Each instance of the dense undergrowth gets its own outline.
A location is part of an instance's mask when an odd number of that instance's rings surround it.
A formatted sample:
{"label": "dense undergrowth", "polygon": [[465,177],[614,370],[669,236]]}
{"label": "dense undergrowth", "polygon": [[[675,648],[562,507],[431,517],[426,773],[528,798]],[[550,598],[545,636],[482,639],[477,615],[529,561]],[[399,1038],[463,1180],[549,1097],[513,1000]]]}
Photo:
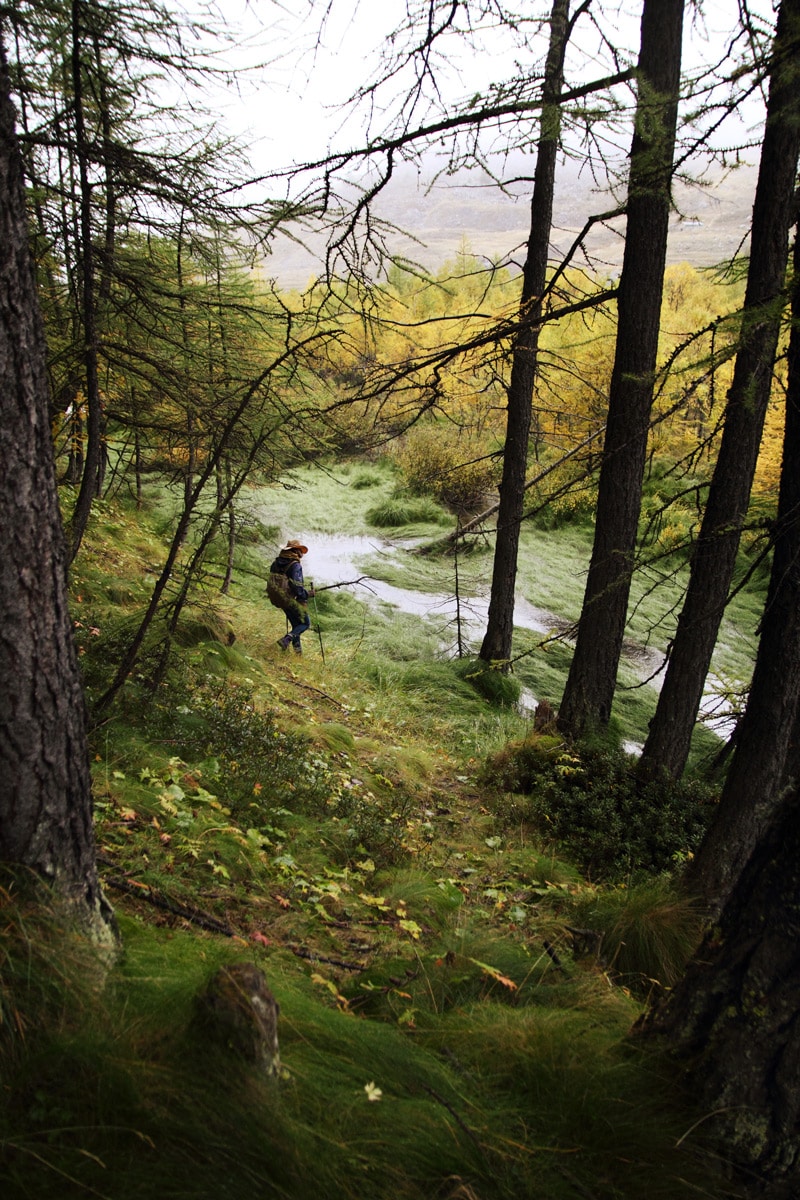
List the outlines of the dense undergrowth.
{"label": "dense undergrowth", "polygon": [[[182,622],[166,675],[153,692],[147,653],[114,707],[91,732],[99,860],[105,890],[117,909],[125,949],[106,979],[42,893],[19,875],[3,879],[0,960],[0,1177],[3,1197],[256,1197],[473,1200],[731,1196],[717,1160],[702,1141],[704,1126],[667,1064],[644,1054],[627,1035],[649,994],[675,982],[698,937],[698,914],[676,891],[664,867],[690,851],[700,825],[676,802],[659,817],[658,847],[647,847],[647,796],[637,798],[642,837],[608,819],[625,778],[624,759],[607,753],[580,761],[575,750],[546,743],[567,770],[538,781],[530,763],[548,759],[515,706],[517,686],[481,677],[473,661],[442,658],[436,624],[370,607],[345,590],[319,594],[315,619],[324,636],[324,662],[309,634],[302,659],[280,654],[280,618],[262,596],[265,551],[255,537],[243,539],[231,596],[209,589]],[[161,545],[157,520],[164,499],[147,514],[101,503],[73,582],[75,618],[90,702],[104,690],[117,651],[144,604]],[[244,960],[262,967],[280,1004],[281,1078],[272,1081],[203,1040],[193,1019],[193,998],[219,963]],[[355,492],[364,511],[392,495],[386,476],[360,473],[343,503],[352,510]],[[567,819],[581,777],[596,787],[583,790],[582,843]],[[276,494],[270,535],[290,532]],[[440,537],[440,515],[422,531]]]}

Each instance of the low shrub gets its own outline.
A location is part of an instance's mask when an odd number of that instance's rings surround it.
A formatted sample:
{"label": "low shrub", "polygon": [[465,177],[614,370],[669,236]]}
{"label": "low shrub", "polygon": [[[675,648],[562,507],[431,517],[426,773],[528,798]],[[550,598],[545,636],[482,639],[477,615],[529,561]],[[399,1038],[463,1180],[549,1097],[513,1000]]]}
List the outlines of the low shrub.
{"label": "low shrub", "polygon": [[151,734],[166,739],[188,760],[205,760],[218,790],[224,781],[225,800],[235,810],[238,803],[250,805],[255,794],[265,804],[268,800],[284,802],[290,795],[294,809],[315,808],[322,803],[327,792],[327,777],[323,760],[309,752],[309,741],[305,736],[279,730],[272,713],[259,707],[250,688],[208,676],[186,692],[186,702],[176,708],[159,697],[149,710],[148,729]]}
{"label": "low shrub", "polygon": [[401,789],[382,796],[366,787],[363,781],[353,778],[350,787],[340,787],[331,792],[326,807],[327,814],[333,819],[333,823],[325,826],[325,835],[332,858],[346,866],[368,854],[380,867],[394,865],[406,859],[410,852],[409,827],[417,813],[417,806],[409,794]]}
{"label": "low shrub", "polygon": [[395,456],[407,488],[414,495],[431,495],[456,510],[469,510],[480,506],[488,493],[494,493],[498,485],[502,469],[502,459],[486,453],[486,445],[474,437],[461,437],[444,434],[440,428],[417,429],[408,435]]}
{"label": "low shrub", "polygon": [[532,736],[520,743],[510,744],[490,759],[487,775],[503,790],[525,796],[515,806],[515,817],[558,844],[592,880],[620,880],[635,872],[658,873],[671,869],[677,860],[695,851],[710,820],[715,794],[711,787],[696,781],[640,780],[630,758],[619,751],[594,747],[572,752],[556,738]]}

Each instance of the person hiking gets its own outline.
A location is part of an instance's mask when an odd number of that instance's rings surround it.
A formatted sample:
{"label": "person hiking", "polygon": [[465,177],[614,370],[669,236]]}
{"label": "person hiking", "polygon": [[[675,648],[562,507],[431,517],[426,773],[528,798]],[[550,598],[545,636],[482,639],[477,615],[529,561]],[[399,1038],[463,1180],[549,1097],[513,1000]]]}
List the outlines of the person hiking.
{"label": "person hiking", "polygon": [[301,561],[309,549],[298,540],[289,540],[271,565],[267,589],[267,594],[272,604],[284,611],[291,626],[290,631],[276,642],[285,652],[292,645],[294,653],[302,654],[300,636],[311,626],[306,601],[314,595],[313,587],[307,590],[304,585],[304,579]]}

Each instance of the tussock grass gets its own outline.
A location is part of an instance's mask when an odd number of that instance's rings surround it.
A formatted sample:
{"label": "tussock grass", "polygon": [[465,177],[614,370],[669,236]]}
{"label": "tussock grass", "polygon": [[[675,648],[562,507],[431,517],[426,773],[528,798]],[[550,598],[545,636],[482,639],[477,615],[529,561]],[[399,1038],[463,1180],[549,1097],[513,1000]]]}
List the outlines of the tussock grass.
{"label": "tussock grass", "polygon": [[599,890],[595,895],[588,894],[577,906],[576,919],[580,925],[591,928],[602,934],[601,956],[616,980],[640,996],[673,986],[681,976],[689,958],[699,943],[703,925],[701,912],[691,898],[683,895],[669,879],[658,878],[623,887]]}
{"label": "tussock grass", "polygon": [[514,707],[520,699],[520,684],[514,677],[499,670],[476,658],[463,658],[455,664],[454,669],[457,677],[469,683],[480,695],[493,704],[503,707]]}
{"label": "tussock grass", "polygon": [[75,1013],[91,1008],[104,978],[94,947],[71,924],[68,913],[58,905],[45,885],[26,870],[3,865],[0,875],[0,1040],[0,1064],[4,1071],[23,1060],[43,1029],[60,1030],[69,1027]]}
{"label": "tussock grass", "polygon": [[[533,1196],[566,1195],[673,1197],[692,1193],[692,1163],[674,1145],[687,1130],[682,1118],[680,1098],[667,1073],[625,1048],[620,1039],[631,1015],[622,1002],[598,1011],[590,1028],[580,1010],[502,1009],[486,1003],[453,1013],[442,1021],[440,1036],[464,1073],[479,1077],[487,1090],[495,1095],[506,1124],[505,1144],[510,1152],[529,1131],[534,1132],[530,1154],[520,1165],[520,1193]],[[525,1098],[525,1119],[505,1108],[503,1098],[510,1086]]]}
{"label": "tussock grass", "polygon": [[453,519],[431,497],[410,495],[400,492],[389,497],[366,512],[365,518],[368,523],[378,528],[399,528],[412,525],[451,524]]}

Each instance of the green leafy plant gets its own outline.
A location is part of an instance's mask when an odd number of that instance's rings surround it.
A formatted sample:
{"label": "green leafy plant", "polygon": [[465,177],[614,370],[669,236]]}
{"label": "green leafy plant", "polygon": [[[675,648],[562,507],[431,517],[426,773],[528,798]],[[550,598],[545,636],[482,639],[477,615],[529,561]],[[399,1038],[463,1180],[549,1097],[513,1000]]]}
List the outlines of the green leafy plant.
{"label": "green leafy plant", "polygon": [[659,873],[673,868],[676,857],[690,853],[697,847],[711,816],[715,792],[708,786],[697,781],[639,780],[629,757],[618,751],[601,748],[567,749],[557,738],[532,736],[520,743],[511,744],[490,759],[484,778],[493,780],[497,787],[517,796],[514,816],[534,827],[540,835],[557,843],[592,879],[619,880],[634,872]]}
{"label": "green leafy plant", "polygon": [[186,701],[176,707],[173,694],[162,695],[149,712],[149,729],[156,736],[170,735],[178,751],[185,758],[203,761],[210,755],[216,760],[215,776],[220,779],[227,803],[235,812],[243,805],[252,806],[254,798],[264,804],[289,802],[299,809],[318,807],[327,793],[327,765],[319,755],[311,753],[308,737],[279,728],[273,713],[259,704],[251,686],[207,676],[197,680]]}

